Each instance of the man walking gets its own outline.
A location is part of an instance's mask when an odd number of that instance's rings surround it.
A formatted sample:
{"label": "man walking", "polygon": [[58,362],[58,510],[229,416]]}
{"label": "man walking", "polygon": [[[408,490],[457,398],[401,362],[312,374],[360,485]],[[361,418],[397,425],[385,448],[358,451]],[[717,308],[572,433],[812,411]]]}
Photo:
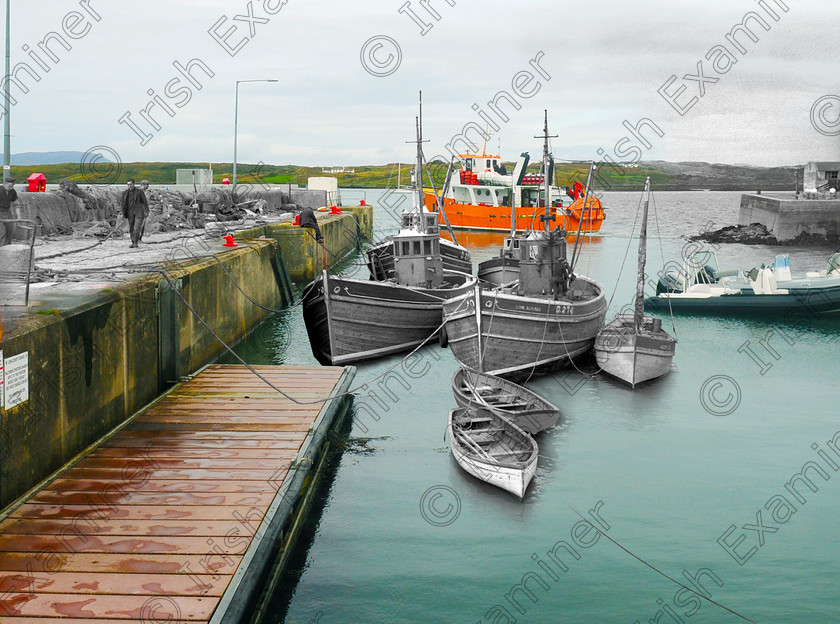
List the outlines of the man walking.
{"label": "man walking", "polygon": [[123,217],[128,219],[131,242],[130,248],[137,248],[142,236],[144,222],[149,210],[146,195],[139,189],[135,187],[135,182],[132,178],[127,181],[127,188],[122,197],[122,207]]}
{"label": "man walking", "polygon": [[3,221],[20,218],[20,211],[19,207],[15,207],[15,214],[12,213],[11,204],[19,199],[17,193],[14,189],[15,179],[11,178],[5,178],[4,184],[0,189],[0,246],[4,246],[11,243],[13,234],[15,230],[15,223]]}

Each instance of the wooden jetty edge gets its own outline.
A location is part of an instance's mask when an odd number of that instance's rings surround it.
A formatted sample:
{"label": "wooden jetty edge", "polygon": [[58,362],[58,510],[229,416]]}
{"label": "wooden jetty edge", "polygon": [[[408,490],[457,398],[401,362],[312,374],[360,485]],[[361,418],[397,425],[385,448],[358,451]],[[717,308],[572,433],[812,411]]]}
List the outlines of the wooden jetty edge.
{"label": "wooden jetty edge", "polygon": [[[170,622],[236,623],[249,621],[264,607],[261,592],[275,581],[290,551],[301,517],[305,514],[326,456],[327,433],[345,412],[349,396],[301,406],[282,396],[243,366],[210,365],[188,381],[178,384],[0,515],[0,620],[12,624]],[[301,402],[346,393],[355,374],[354,367],[254,366],[267,380]]]}

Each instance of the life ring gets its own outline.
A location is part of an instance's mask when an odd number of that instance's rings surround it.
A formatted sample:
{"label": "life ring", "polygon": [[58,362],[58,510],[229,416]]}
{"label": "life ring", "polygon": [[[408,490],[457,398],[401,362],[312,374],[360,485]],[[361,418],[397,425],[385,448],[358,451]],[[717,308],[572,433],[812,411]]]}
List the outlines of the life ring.
{"label": "life ring", "polygon": [[439,331],[439,344],[441,348],[448,348],[448,335],[444,324]]}

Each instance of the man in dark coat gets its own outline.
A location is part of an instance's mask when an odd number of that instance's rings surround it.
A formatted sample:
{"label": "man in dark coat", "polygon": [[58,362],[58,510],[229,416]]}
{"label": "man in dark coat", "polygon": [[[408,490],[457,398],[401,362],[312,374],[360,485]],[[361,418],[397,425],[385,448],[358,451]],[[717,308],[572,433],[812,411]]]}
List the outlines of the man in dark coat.
{"label": "man in dark coat", "polygon": [[13,214],[11,204],[19,199],[17,193],[14,189],[15,180],[12,178],[6,178],[2,187],[0,187],[0,247],[11,243],[13,234],[15,230],[15,224],[3,221],[20,218],[19,208],[15,208],[17,214]]}
{"label": "man in dark coat", "polygon": [[300,214],[299,223],[300,227],[314,230],[315,237],[316,241],[320,243],[322,241],[322,237],[315,214],[312,208],[308,207],[303,209]]}
{"label": "man in dark coat", "polygon": [[128,219],[131,239],[131,243],[130,248],[137,248],[142,235],[143,226],[149,211],[148,203],[145,194],[139,189],[135,187],[135,182],[132,178],[127,181],[127,188],[122,197],[122,207],[123,217]]}

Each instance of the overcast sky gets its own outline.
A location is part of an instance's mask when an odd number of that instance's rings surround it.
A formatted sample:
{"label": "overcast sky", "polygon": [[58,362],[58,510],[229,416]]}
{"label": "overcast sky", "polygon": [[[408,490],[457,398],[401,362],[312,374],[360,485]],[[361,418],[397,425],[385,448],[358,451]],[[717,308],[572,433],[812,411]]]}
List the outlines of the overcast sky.
{"label": "overcast sky", "polygon": [[[617,160],[688,160],[787,166],[814,160],[840,160],[840,85],[837,81],[837,60],[840,56],[840,12],[833,3],[799,0],[563,1],[431,0],[424,5],[403,0],[224,0],[74,0],[12,0],[12,66],[25,61],[40,77],[38,82],[23,69],[13,73],[28,93],[12,85],[12,152],[80,150],[106,145],[124,161],[232,161],[235,80],[275,79],[279,82],[239,84],[239,162],[310,165],[375,164],[411,160],[418,90],[423,89],[426,155],[447,154],[445,147],[471,121],[489,128],[480,111],[498,127],[487,144],[509,161],[525,150],[539,154],[543,111],[548,108],[555,156],[570,159],[601,159],[598,150]],[[758,42],[742,31],[730,42],[726,35],[753,10],[764,22],[747,21]],[[641,129],[650,148],[625,129],[645,118],[654,123]],[[193,64],[192,83],[175,68],[196,59],[215,75]],[[148,111],[151,123],[140,114],[156,94],[161,101]],[[502,92],[497,105],[506,122],[486,104]],[[48,38],[46,52],[38,47],[51,31],[61,36]]]}

